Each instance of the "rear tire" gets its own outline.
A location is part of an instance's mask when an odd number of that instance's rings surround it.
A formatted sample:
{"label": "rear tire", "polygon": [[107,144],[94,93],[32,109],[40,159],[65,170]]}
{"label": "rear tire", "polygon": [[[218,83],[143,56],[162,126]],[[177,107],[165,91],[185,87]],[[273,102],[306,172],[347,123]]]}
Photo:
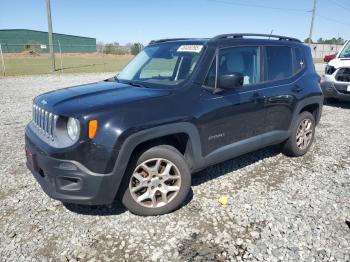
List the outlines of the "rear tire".
{"label": "rear tire", "polygon": [[124,177],[121,189],[121,200],[124,206],[131,212],[138,215],[145,216],[162,215],[173,211],[179,208],[184,201],[190,190],[191,184],[191,174],[188,166],[182,154],[176,149],[167,145],[160,145],[149,149],[134,157],[130,164]]}
{"label": "rear tire", "polygon": [[313,142],[315,133],[315,119],[313,115],[309,112],[305,111],[300,114],[297,119],[293,128],[292,129],[292,133],[290,137],[282,145],[282,151],[285,155],[293,157],[298,157],[306,154]]}

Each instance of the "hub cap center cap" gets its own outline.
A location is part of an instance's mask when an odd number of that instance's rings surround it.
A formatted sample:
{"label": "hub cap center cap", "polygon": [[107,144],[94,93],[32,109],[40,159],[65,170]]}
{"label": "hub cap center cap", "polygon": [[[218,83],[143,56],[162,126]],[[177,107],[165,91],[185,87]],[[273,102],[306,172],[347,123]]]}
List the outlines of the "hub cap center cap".
{"label": "hub cap center cap", "polygon": [[156,178],[152,178],[151,181],[151,185],[154,186],[158,186],[160,183],[160,181],[158,177],[154,177]]}

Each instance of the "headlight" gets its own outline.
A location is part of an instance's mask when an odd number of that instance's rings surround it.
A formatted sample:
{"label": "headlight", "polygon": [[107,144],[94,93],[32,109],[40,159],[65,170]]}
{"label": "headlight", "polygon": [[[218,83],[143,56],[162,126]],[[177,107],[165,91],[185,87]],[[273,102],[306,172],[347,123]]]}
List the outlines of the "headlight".
{"label": "headlight", "polygon": [[80,132],[80,125],[78,120],[70,117],[67,122],[67,131],[69,138],[73,141],[77,140],[79,136]]}
{"label": "headlight", "polygon": [[335,67],[328,65],[327,65],[325,69],[325,74],[330,75],[331,75],[336,71]]}

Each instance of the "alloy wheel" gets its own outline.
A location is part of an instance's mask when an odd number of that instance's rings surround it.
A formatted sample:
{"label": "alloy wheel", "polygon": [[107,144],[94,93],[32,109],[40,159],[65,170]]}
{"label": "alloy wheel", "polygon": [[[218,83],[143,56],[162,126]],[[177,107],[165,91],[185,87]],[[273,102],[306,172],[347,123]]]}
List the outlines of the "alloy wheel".
{"label": "alloy wheel", "polygon": [[300,123],[297,130],[296,139],[297,147],[301,150],[305,150],[310,144],[312,140],[313,132],[313,125],[311,120],[307,118],[305,119],[303,119]]}
{"label": "alloy wheel", "polygon": [[152,158],[154,159],[149,159],[143,162],[136,167],[131,177],[129,184],[129,188],[131,195],[136,202],[144,207],[153,208],[161,207],[167,204],[174,199],[180,190],[181,182],[181,176],[179,170],[174,163],[166,159],[160,158]]}

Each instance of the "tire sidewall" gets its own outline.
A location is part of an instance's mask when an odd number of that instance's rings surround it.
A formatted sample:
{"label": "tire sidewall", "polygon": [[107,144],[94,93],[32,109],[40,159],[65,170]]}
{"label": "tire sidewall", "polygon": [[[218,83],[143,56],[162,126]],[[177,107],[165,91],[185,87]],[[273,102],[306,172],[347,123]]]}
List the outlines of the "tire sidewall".
{"label": "tire sidewall", "polygon": [[[190,171],[186,162],[179,151],[174,148],[170,146],[156,146],[140,154],[133,159],[128,167],[123,180],[122,187],[121,201],[126,208],[133,213],[139,215],[148,216],[165,214],[175,210],[180,207],[185,200],[190,190],[191,184],[191,176]],[[141,205],[134,200],[131,194],[129,187],[129,183],[133,172],[136,167],[143,162],[147,160],[153,158],[163,158],[168,160],[172,162],[178,169],[180,173],[181,179],[180,189],[177,195],[169,203],[164,206],[156,208],[148,208]]]}

